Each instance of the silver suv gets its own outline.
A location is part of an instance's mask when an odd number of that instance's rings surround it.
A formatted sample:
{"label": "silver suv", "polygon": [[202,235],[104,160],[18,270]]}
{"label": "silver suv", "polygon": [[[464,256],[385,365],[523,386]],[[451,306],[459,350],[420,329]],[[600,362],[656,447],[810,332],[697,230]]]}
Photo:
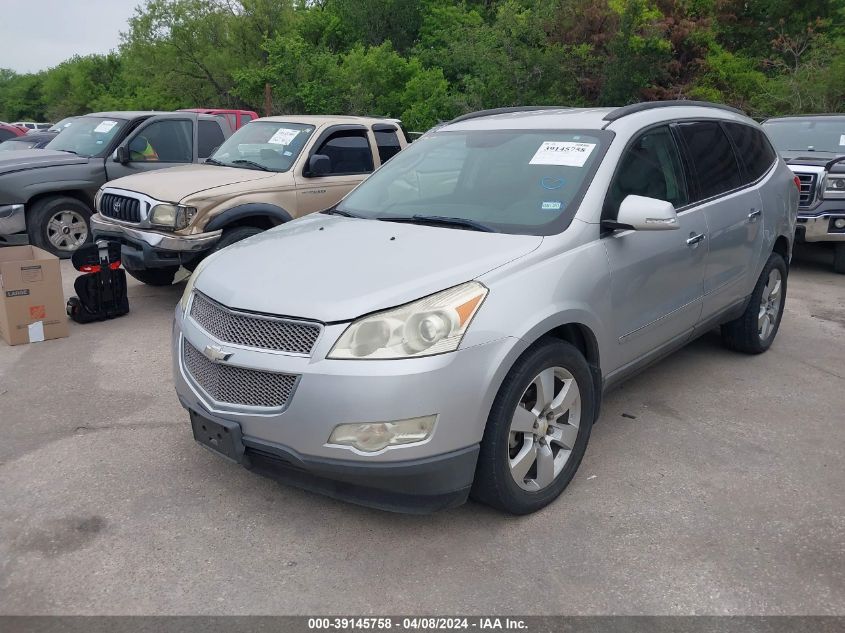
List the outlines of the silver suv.
{"label": "silver suv", "polygon": [[604,390],[719,324],[728,347],[751,354],[766,351],[776,337],[783,310],[798,200],[795,178],[754,121],[729,108],[694,102],[661,102],[606,109],[523,108],[486,111],[461,117],[424,136],[393,158],[335,207],[247,239],[206,258],[189,281],[175,315],[173,353],[176,388],[198,442],[239,463],[300,486],[385,509],[424,512],[460,504],[470,496],[511,513],[530,513],[553,501],[571,481],[584,454]]}

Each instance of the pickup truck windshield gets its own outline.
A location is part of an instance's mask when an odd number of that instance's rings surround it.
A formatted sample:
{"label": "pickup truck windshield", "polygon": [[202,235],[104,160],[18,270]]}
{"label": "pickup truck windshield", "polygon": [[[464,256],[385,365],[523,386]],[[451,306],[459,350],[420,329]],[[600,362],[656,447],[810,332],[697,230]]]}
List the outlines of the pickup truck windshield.
{"label": "pickup truck windshield", "polygon": [[107,152],[112,141],[128,123],[124,120],[99,117],[83,116],[74,120],[72,125],[64,128],[46,147],[46,149],[68,151],[86,157],[102,156]]}
{"label": "pickup truck windshield", "polygon": [[425,135],[394,157],[350,194],[337,208],[340,213],[366,218],[400,221],[435,219],[445,227],[444,219],[459,220],[451,226],[470,228],[470,223],[494,231],[517,234],[550,235],[563,231],[569,224],[612,135],[605,131],[481,130],[462,132],[443,131]]}
{"label": "pickup truck windshield", "polygon": [[845,116],[841,117],[830,117],[823,120],[814,119],[775,120],[766,122],[762,125],[779,152],[796,151],[823,152],[835,154],[845,154]]}
{"label": "pickup truck windshield", "polygon": [[288,171],[314,131],[314,126],[303,124],[267,121],[253,121],[241,128],[222,144],[207,162],[224,166],[280,172]]}

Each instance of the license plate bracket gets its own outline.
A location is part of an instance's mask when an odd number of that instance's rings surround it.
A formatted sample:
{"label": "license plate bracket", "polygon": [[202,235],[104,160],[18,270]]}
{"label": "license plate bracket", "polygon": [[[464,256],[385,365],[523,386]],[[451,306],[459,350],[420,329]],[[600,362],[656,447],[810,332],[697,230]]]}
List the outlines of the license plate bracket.
{"label": "license plate bracket", "polygon": [[235,463],[244,463],[244,447],[240,425],[235,422],[211,420],[193,411],[189,411],[194,439],[201,445],[219,455]]}

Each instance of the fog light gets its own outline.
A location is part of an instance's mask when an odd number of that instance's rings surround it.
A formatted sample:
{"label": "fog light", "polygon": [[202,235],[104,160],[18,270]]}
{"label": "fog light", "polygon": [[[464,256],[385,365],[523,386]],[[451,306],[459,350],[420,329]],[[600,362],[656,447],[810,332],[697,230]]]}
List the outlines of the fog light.
{"label": "fog light", "polygon": [[423,441],[429,437],[433,430],[437,415],[426,416],[391,422],[342,424],[335,427],[328,441],[329,444],[344,445],[353,447],[363,452],[377,452],[389,446],[415,443]]}
{"label": "fog light", "polygon": [[837,229],[841,229],[845,228],[845,218],[839,218],[834,221],[834,225]]}

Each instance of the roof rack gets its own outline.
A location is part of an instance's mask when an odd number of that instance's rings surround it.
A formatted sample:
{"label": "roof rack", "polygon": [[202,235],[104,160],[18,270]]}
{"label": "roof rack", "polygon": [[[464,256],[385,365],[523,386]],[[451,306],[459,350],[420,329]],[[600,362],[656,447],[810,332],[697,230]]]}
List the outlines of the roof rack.
{"label": "roof rack", "polygon": [[664,101],[655,101],[632,104],[614,109],[602,118],[606,121],[614,121],[626,116],[632,114],[648,110],[669,107],[708,107],[732,112],[741,115],[746,115],[743,111],[727,105],[703,101],[685,100],[666,100]]}
{"label": "roof rack", "polygon": [[515,106],[513,107],[504,107],[477,111],[461,115],[449,121],[448,124],[451,124],[481,117],[502,114],[521,112],[539,111],[546,110],[567,110],[572,108],[564,106]]}

